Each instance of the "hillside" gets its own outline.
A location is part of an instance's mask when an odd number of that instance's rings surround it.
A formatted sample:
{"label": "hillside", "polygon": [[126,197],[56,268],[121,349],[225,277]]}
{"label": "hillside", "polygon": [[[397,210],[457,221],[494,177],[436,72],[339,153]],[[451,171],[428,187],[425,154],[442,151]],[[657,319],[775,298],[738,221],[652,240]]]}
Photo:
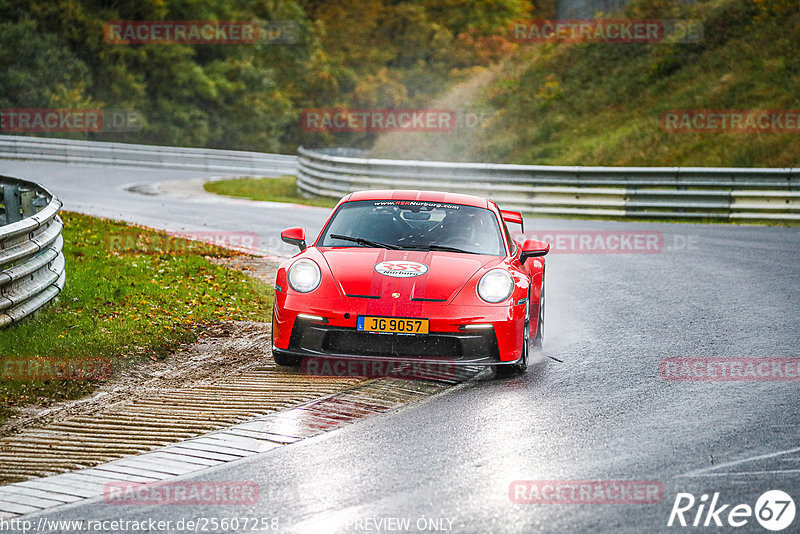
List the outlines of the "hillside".
{"label": "hillside", "polygon": [[571,165],[713,166],[800,166],[797,129],[784,132],[738,131],[673,132],[662,130],[661,114],[670,110],[800,110],[800,4],[794,0],[701,0],[695,3],[665,0],[635,1],[623,15],[631,19],[695,19],[703,22],[704,38],[696,44],[561,43],[553,44],[521,44],[492,77],[484,75],[461,85],[435,103],[447,103],[482,112],[482,126],[435,134],[394,133],[379,138],[372,153],[377,157],[385,157]]}

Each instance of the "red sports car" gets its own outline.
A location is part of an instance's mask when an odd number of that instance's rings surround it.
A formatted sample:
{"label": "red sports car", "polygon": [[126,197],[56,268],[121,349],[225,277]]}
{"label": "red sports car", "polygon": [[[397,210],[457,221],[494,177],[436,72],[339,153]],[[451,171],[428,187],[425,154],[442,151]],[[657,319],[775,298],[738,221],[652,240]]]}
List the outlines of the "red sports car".
{"label": "red sports car", "polygon": [[520,213],[500,210],[493,201],[474,196],[438,192],[393,190],[356,192],[345,196],[335,207],[315,243],[307,248],[303,228],[292,228],[282,231],[282,241],[298,246],[301,252],[281,265],[277,274],[272,333],[274,359],[278,365],[299,365],[302,357],[410,361],[494,366],[498,375],[507,375],[526,370],[530,347],[541,347],[544,330],[544,258],[550,246],[538,240],[514,241],[505,223],[524,224]]}

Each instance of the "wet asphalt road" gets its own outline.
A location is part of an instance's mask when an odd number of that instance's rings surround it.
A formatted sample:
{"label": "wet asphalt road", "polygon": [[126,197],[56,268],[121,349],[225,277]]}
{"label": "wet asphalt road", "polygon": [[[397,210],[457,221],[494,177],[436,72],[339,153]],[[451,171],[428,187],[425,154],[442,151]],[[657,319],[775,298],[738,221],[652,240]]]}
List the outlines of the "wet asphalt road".
{"label": "wet asphalt road", "polygon": [[[281,242],[279,236],[281,230],[289,226],[303,226],[316,236],[330,209],[266,202],[255,202],[211,195],[178,194],[153,196],[152,185],[159,182],[205,178],[207,173],[196,171],[180,171],[116,167],[97,167],[10,160],[0,160],[0,174],[34,181],[45,186],[66,204],[62,209],[131,222],[174,232],[241,232],[256,233],[259,248],[274,255],[291,256],[297,249]],[[130,192],[133,187],[145,193]]]}
{"label": "wet asphalt road", "polygon": [[[280,532],[338,532],[417,531],[421,525],[453,532],[768,532],[751,516],[740,529],[727,526],[729,510],[738,503],[753,506],[765,490],[784,490],[800,508],[800,381],[666,381],[658,373],[663,358],[798,358],[800,349],[800,229],[747,226],[630,223],[529,219],[529,229],[556,231],[654,231],[663,234],[663,248],[648,254],[553,253],[547,257],[547,305],[545,353],[564,362],[543,358],[522,377],[498,381],[478,379],[430,401],[186,478],[210,481],[255,481],[261,490],[258,504],[241,506],[119,506],[93,501],[40,514],[50,519],[171,520],[173,532],[179,519],[248,517],[277,518]],[[67,209],[108,216],[174,230],[206,225],[225,231],[255,231],[266,240],[281,228],[298,224],[317,229],[328,211],[229,201],[210,202],[126,193],[124,184],[197,177],[196,173],[110,169],[0,161],[0,174],[37,179],[65,201]],[[664,495],[657,504],[515,504],[509,500],[509,484],[516,480],[641,480],[661,483]],[[718,505],[731,505],[719,516],[725,527],[666,527],[677,493],[718,495]],[[800,532],[799,515],[784,532]],[[698,505],[684,515],[691,523]]]}

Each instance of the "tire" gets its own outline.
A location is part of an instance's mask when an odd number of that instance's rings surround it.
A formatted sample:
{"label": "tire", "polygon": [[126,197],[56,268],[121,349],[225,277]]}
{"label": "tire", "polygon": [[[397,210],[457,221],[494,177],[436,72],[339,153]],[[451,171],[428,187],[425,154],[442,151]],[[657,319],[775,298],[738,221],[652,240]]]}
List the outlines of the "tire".
{"label": "tire", "polygon": [[537,323],[537,331],[533,341],[533,345],[534,349],[541,350],[543,345],[544,335],[545,307],[545,296],[544,275],[543,271],[542,277],[542,281],[539,304],[539,317]]}
{"label": "tire", "polygon": [[494,377],[498,379],[511,377],[525,373],[528,364],[530,347],[530,291],[529,289],[528,299],[528,303],[525,316],[523,338],[523,346],[521,356],[519,362],[511,365],[503,365],[495,366],[495,373]]}
{"label": "tire", "polygon": [[273,352],[273,358],[276,364],[280,366],[293,367],[299,367],[301,362],[301,357],[294,355],[285,354],[277,353]]}
{"label": "tire", "polygon": [[[270,335],[271,339],[271,347],[273,347],[272,356],[276,364],[280,366],[295,367],[299,367],[301,362],[301,357],[293,355],[287,354],[276,353],[274,350],[274,339],[273,337],[274,333],[271,329]],[[273,320],[272,324],[274,325],[274,307],[273,310]]]}

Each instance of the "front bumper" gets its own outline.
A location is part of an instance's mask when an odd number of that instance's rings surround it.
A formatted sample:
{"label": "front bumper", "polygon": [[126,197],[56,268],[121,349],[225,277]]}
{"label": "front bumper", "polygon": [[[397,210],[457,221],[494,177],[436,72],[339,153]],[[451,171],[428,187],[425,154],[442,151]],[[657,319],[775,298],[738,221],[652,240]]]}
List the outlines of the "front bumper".
{"label": "front bumper", "polygon": [[494,329],[457,332],[432,332],[424,335],[363,332],[353,328],[339,327],[300,318],[295,321],[287,349],[273,347],[274,352],[304,357],[327,357],[341,359],[393,360],[464,365],[495,365],[516,363],[512,361],[501,361]]}
{"label": "front bumper", "polygon": [[[437,362],[446,361],[491,365],[517,362],[522,354],[522,342],[527,304],[521,301],[512,305],[458,305],[442,302],[406,302],[389,299],[376,300],[364,298],[289,294],[280,290],[276,292],[272,326],[273,347],[279,352],[300,356],[371,359],[379,358]],[[429,320],[430,334],[391,334],[357,331],[358,316],[425,318]],[[535,318],[533,306],[530,314]]]}

